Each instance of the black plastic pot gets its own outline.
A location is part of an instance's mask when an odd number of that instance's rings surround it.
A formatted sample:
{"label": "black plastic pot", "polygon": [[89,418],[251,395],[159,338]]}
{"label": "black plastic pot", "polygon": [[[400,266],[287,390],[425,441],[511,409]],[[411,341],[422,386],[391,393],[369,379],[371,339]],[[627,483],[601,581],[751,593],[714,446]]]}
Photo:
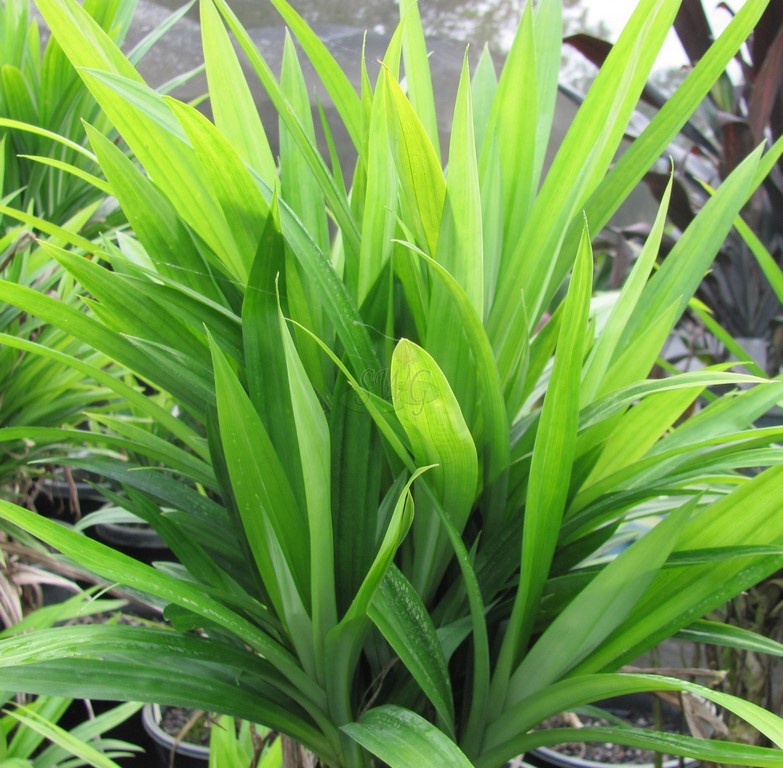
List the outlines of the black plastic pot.
{"label": "black plastic pot", "polygon": [[172,553],[154,529],[145,524],[134,524],[102,523],[95,526],[89,533],[95,538],[136,559],[149,564],[157,560],[172,560]]}
{"label": "black plastic pot", "polygon": [[[81,481],[69,483],[59,475],[53,478],[44,480],[40,491],[36,497],[34,503],[35,510],[40,514],[53,519],[58,519],[73,523],[82,515],[95,511],[106,504],[106,500],[101,493],[88,483]],[[74,504],[74,493],[76,497],[76,504]]]}
{"label": "black plastic pot", "polygon": [[[208,764],[209,756],[209,751],[208,747],[193,744],[186,742],[177,742],[176,738],[162,729],[160,725],[161,719],[161,707],[156,704],[146,704],[142,710],[142,723],[148,735],[153,741],[160,768],[169,768],[172,764],[176,768],[203,768]],[[505,768],[536,768],[520,757],[506,764]],[[172,750],[174,754],[174,762],[171,762]]]}
{"label": "black plastic pot", "polygon": [[[589,759],[580,755],[566,754],[551,748],[542,747],[534,750],[532,759],[538,768],[656,768],[655,763],[631,763],[603,762],[598,759]],[[626,696],[618,697],[597,703],[599,707],[619,717],[633,721],[634,715],[642,715],[650,717],[653,710],[655,696],[643,694],[632,694]],[[690,758],[673,757],[661,762],[662,768],[680,768],[684,766],[691,768],[698,766],[698,762]],[[682,716],[679,708],[666,702],[660,702],[661,711],[667,721],[679,721]]]}
{"label": "black plastic pot", "polygon": [[204,768],[208,765],[209,757],[209,747],[183,741],[179,741],[160,726],[161,718],[161,707],[156,704],[146,704],[142,710],[142,723],[146,732],[154,743],[156,754],[160,768],[168,768],[172,765],[176,768]]}
{"label": "black plastic pot", "polygon": [[[545,748],[536,749],[537,765],[541,768],[656,768],[654,763],[611,763],[597,762],[570,755],[559,754],[556,750]],[[662,762],[662,768],[678,768],[682,765],[693,768],[699,764],[695,761],[687,758],[681,763],[679,758],[672,758]]]}

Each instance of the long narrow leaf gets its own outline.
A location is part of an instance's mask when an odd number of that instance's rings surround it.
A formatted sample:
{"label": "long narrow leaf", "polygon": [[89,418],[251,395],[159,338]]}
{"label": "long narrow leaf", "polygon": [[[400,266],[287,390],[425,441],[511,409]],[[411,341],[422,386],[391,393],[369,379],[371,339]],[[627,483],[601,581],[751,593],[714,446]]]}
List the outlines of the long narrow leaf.
{"label": "long narrow leaf", "polygon": [[411,584],[400,571],[392,566],[376,592],[370,606],[369,615],[428,697],[445,725],[445,729],[452,739],[455,735],[454,704],[446,661],[431,618]]}
{"label": "long narrow leaf", "polygon": [[344,731],[363,746],[393,768],[421,768],[422,761],[429,765],[447,765],[454,768],[472,768],[471,763],[453,742],[440,731],[415,713],[398,707],[388,705],[370,710],[364,714],[360,721],[343,726]]}
{"label": "long narrow leaf", "polygon": [[585,227],[566,303],[550,387],[546,395],[534,450],[523,529],[520,581],[511,617],[493,680],[494,709],[501,707],[511,673],[527,644],[545,582],[548,577],[560,525],[564,512],[576,442],[576,429],[579,404],[579,386],[592,280],[592,255],[587,228]]}

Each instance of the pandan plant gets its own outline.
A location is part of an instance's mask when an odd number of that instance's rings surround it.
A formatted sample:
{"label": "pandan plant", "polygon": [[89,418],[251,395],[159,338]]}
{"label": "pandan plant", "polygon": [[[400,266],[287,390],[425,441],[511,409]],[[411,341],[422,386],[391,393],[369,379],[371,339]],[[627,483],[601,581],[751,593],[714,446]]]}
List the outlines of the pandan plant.
{"label": "pandan plant", "polygon": [[[6,502],[1,516],[103,577],[166,602],[171,629],[87,626],[38,631],[0,642],[4,685],[35,692],[124,698],[190,706],[261,723],[286,735],[285,761],[343,768],[442,766],[493,768],[537,746],[569,741],[614,741],[731,765],[782,766],[782,751],[622,726],[538,729],[549,716],[618,694],[658,690],[700,695],[743,717],[781,747],[783,721],[744,700],[677,679],[622,670],[637,655],[676,633],[696,633],[711,643],[781,650],[780,645],[701,617],[783,565],[781,428],[752,430],[752,422],[783,396],[782,383],[716,368],[649,379],[661,347],[687,307],[740,210],[783,153],[783,143],[758,147],[725,179],[654,274],[669,193],[626,285],[608,301],[593,302],[591,241],[685,123],[763,14],[766,0],[749,0],[640,137],[613,163],[624,131],[680,2],[641,0],[602,69],[546,175],[542,172],[557,92],[562,18],[561,0],[527,4],[512,48],[499,76],[487,52],[473,71],[464,63],[447,147],[439,147],[438,118],[418,6],[406,0],[382,63],[363,62],[359,93],[287,1],[272,0],[318,74],[357,156],[355,168],[340,166],[332,124],[314,117],[296,48],[289,39],[278,77],[224,0],[201,0],[200,13],[212,118],[152,90],[76,0],[38,0],[54,36],[134,156],[132,161],[95,126],[85,126],[91,150],[136,236],[96,245],[92,258],[49,244],[43,246],[91,296],[85,313],[18,284],[0,283],[0,298],[88,343],[177,404],[165,409],[129,384],[95,372],[158,430],[154,435],[123,419],[103,419],[109,444],[133,446],[133,459],[103,454],[71,461],[121,485],[111,499],[154,526],[180,561],[153,568]],[[237,56],[235,40],[280,115],[280,156],[273,155]],[[618,553],[615,543],[638,517],[650,520],[649,531]],[[722,392],[691,418],[680,419],[715,384]]]}

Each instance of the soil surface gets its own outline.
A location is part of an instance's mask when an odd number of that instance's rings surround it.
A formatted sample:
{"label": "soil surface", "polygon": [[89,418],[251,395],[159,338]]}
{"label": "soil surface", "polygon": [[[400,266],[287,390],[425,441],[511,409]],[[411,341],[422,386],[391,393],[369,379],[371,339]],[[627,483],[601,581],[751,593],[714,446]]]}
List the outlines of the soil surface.
{"label": "soil surface", "polygon": [[[598,763],[610,765],[654,765],[658,753],[636,747],[600,742],[576,742],[555,745],[549,748],[559,753]],[[626,724],[640,728],[650,728],[657,727],[652,717],[644,714],[636,714],[623,718]],[[545,721],[544,728],[574,727],[574,716],[559,715]],[[579,715],[579,720],[583,727],[605,727],[613,724],[608,720],[587,715]],[[671,720],[663,723],[663,730],[677,733],[680,729],[678,722]],[[663,755],[662,761],[672,759],[671,755]]]}
{"label": "soil surface", "polygon": [[201,746],[209,746],[210,730],[212,723],[207,713],[185,708],[165,706],[161,708],[161,728],[176,739]]}

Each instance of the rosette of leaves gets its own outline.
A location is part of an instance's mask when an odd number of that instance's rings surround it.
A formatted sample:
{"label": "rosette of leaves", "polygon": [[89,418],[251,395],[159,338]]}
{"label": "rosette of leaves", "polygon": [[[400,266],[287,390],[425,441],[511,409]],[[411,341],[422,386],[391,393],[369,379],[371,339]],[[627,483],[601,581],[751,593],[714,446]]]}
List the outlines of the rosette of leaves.
{"label": "rosette of leaves", "polygon": [[[39,0],[39,7],[63,49],[135,157],[131,160],[95,127],[87,126],[92,151],[138,240],[104,241],[90,260],[66,247],[45,247],[92,298],[85,314],[32,290],[0,282],[0,298],[71,333],[174,399],[177,409],[167,409],[110,379],[107,383],[160,430],[153,439],[121,419],[104,419],[103,439],[134,445],[135,462],[99,455],[75,462],[124,486],[114,499],[155,527],[180,561],[155,569],[6,503],[0,514],[102,577],[166,601],[173,631],[136,627],[71,627],[33,633],[0,644],[4,680],[23,690],[151,700],[225,713],[281,731],[302,747],[284,752],[292,765],[307,748],[324,765],[352,768],[440,765],[492,768],[535,746],[577,739],[620,742],[734,765],[783,766],[783,751],[619,727],[532,730],[552,714],[621,693],[651,690],[696,692],[736,713],[783,746],[783,722],[743,700],[673,678],[618,672],[626,662],[682,629],[698,630],[713,643],[781,647],[756,635],[700,622],[703,615],[783,565],[781,429],[752,430],[752,422],[783,396],[780,383],[720,369],[649,379],[661,348],[690,301],[743,206],[779,160],[783,143],[754,149],[715,192],[654,274],[669,194],[629,279],[612,304],[592,302],[591,229],[597,233],[676,136],[757,23],[768,3],[749,0],[638,140],[611,166],[629,120],[680,4],[674,0],[642,0],[604,65],[547,174],[542,172],[557,91],[562,15],[560,0],[528,5],[500,76],[486,53],[472,72],[465,61],[447,147],[440,147],[427,50],[416,4],[406,3],[381,66],[363,62],[360,92],[286,0],[274,0],[333,103],[358,160],[352,169],[339,164],[332,125],[314,118],[296,47],[289,41],[278,77],[223,0],[201,1],[202,34],[214,123],[189,106],[154,92],[75,0]],[[230,34],[280,114],[280,158],[273,157]],[[658,523],[618,556],[605,557],[628,521],[651,516]],[[689,419],[679,419],[709,386],[739,386]]]}

